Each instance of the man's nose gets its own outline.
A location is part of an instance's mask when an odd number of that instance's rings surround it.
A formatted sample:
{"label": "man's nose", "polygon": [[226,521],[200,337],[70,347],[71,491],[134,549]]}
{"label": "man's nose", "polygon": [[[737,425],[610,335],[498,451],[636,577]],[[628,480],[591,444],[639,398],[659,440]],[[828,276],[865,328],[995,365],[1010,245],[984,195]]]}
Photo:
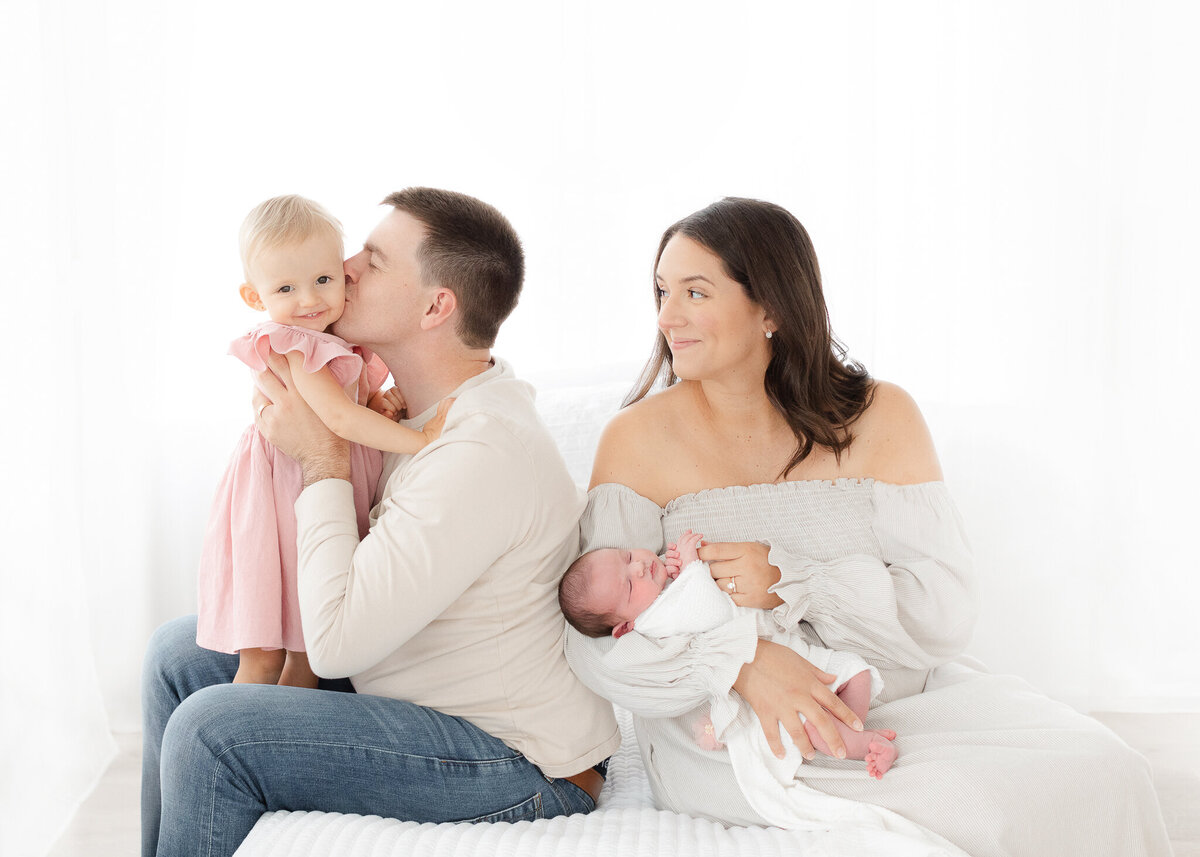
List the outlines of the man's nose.
{"label": "man's nose", "polygon": [[352,284],[357,282],[361,268],[358,263],[359,258],[363,255],[361,252],[345,260],[343,264],[345,279],[347,284]]}

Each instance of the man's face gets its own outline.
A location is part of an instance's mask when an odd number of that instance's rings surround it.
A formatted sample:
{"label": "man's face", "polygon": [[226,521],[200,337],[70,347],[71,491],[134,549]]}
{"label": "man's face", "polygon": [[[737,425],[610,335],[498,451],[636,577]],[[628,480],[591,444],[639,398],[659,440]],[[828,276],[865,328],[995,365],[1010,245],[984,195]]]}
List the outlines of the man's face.
{"label": "man's face", "polygon": [[423,282],[416,253],[425,236],[425,225],[407,213],[393,209],[373,230],[360,252],[345,261],[346,293],[345,310],[333,327],[333,332],[350,342],[376,350],[402,342],[418,330],[427,290]]}

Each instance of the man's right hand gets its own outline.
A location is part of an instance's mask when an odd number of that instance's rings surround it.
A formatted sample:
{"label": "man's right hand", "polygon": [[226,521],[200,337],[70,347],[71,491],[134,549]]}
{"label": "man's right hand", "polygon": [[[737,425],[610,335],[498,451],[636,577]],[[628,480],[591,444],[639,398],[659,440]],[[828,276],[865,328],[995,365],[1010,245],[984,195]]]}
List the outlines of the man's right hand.
{"label": "man's right hand", "polygon": [[305,487],[326,478],[350,479],[349,444],[329,430],[294,387],[290,367],[285,357],[273,352],[268,356],[268,368],[256,376],[257,389],[253,398],[256,424],[266,439],[282,452],[295,459],[302,469]]}

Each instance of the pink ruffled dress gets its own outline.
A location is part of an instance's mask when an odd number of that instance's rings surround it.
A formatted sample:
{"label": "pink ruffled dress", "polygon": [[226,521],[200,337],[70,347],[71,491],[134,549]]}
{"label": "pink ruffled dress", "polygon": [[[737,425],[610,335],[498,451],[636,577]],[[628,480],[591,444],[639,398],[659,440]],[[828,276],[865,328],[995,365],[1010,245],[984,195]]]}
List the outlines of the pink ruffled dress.
{"label": "pink ruffled dress", "polygon": [[[297,534],[294,505],[302,489],[302,473],[294,460],[275,449],[252,424],[243,434],[217,490],[210,514],[199,570],[198,646],[232,654],[243,648],[305,650],[297,593]],[[256,372],[264,370],[269,351],[303,353],[305,370],[314,372],[327,365],[350,398],[361,404],[386,381],[388,370],[376,356],[331,334],[269,322],[231,343],[230,352]],[[367,534],[369,513],[382,465],[380,451],[351,443],[351,472],[360,538]]]}

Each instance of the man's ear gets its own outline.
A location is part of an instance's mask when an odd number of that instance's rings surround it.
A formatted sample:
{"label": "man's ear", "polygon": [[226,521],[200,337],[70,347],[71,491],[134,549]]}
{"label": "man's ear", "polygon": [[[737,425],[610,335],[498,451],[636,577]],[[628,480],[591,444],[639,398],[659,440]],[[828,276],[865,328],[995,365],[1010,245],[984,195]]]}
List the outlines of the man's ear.
{"label": "man's ear", "polygon": [[427,308],[421,319],[421,327],[425,330],[430,330],[448,321],[456,310],[457,300],[453,292],[445,288],[437,288],[432,291]]}
{"label": "man's ear", "polygon": [[265,309],[265,307],[258,292],[248,283],[243,283],[239,288],[239,293],[245,303],[253,309],[261,311]]}
{"label": "man's ear", "polygon": [[618,638],[633,630],[634,624],[632,621],[626,620],[615,626],[612,631],[612,635],[614,638]]}

